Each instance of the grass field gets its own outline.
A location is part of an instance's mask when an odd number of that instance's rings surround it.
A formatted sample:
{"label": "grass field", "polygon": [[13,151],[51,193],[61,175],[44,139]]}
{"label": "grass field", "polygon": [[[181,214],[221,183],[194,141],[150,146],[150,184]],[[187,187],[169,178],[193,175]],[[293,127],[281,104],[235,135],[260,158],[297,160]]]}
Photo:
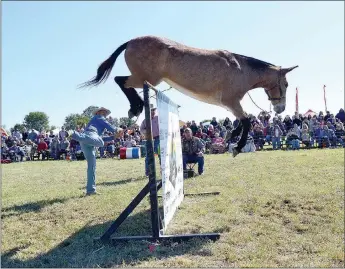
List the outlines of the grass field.
{"label": "grass field", "polygon": [[[204,197],[186,197],[169,226],[167,234],[221,232],[221,238],[217,241],[194,240],[187,243],[159,245],[153,253],[149,251],[147,242],[134,242],[113,247],[93,243],[93,238],[101,235],[147,182],[147,178],[141,177],[144,173],[144,160],[97,160],[97,184],[100,195],[83,198],[85,184],[86,162],[50,161],[40,161],[2,165],[2,267],[110,267],[125,266],[148,267],[338,267],[344,267],[344,149],[319,150],[264,152],[241,154],[233,159],[229,154],[206,156],[205,175],[185,181],[185,192],[221,191],[220,195]],[[144,199],[115,235],[150,235],[149,199]]]}

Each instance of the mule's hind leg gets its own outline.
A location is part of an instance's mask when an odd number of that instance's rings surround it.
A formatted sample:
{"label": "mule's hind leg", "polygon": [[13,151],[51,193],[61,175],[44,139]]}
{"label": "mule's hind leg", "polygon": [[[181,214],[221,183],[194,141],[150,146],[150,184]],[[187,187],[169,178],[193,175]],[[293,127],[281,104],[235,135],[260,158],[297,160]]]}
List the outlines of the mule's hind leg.
{"label": "mule's hind leg", "polygon": [[137,117],[142,113],[144,105],[144,101],[133,87],[142,87],[139,82],[135,82],[132,76],[116,76],[114,79],[121,89],[126,96],[130,104],[130,108],[128,112],[128,117],[132,119],[135,115]]}

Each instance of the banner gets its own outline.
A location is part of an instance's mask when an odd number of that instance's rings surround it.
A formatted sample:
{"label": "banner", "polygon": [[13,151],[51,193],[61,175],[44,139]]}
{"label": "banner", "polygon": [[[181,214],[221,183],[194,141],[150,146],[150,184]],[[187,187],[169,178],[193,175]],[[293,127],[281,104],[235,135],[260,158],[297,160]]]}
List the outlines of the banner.
{"label": "banner", "polygon": [[158,91],[157,96],[157,103],[159,123],[160,143],[161,165],[162,186],[163,196],[162,194],[163,202],[163,212],[164,216],[163,225],[163,232],[165,231],[169,223],[173,217],[177,209],[183,200],[184,196],[183,189],[183,174],[182,151],[178,111],[178,106],[162,93]]}

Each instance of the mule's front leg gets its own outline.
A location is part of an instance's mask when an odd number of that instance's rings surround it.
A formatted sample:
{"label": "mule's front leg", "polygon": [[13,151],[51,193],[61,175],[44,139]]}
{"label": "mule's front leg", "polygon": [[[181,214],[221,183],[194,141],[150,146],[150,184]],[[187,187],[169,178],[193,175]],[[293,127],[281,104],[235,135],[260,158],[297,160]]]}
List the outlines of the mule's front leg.
{"label": "mule's front leg", "polygon": [[238,141],[237,145],[233,150],[233,157],[237,156],[241,151],[242,149],[246,144],[250,127],[250,120],[246,114],[243,110],[242,107],[239,102],[234,103],[233,101],[228,107],[232,112],[240,121],[239,125],[238,126],[231,134],[231,135],[230,139],[241,134],[240,140]]}
{"label": "mule's front leg", "polygon": [[226,133],[224,141],[224,143],[228,143],[230,141],[234,138],[240,135],[242,131],[242,125],[241,120],[238,125],[239,126],[235,126],[237,127],[231,131],[227,130]]}
{"label": "mule's front leg", "polygon": [[240,139],[237,144],[233,151],[233,157],[234,157],[239,154],[244,146],[246,145],[249,132],[250,128],[250,119],[247,117],[243,117],[245,118],[241,118],[240,120],[242,124],[242,128],[243,130]]}

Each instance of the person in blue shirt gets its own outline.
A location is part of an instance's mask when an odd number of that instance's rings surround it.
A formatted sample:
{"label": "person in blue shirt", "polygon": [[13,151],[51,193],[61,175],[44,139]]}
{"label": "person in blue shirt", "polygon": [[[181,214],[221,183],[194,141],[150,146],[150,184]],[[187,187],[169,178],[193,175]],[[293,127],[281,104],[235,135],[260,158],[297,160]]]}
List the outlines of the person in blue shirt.
{"label": "person in blue shirt", "polygon": [[101,136],[105,128],[106,129],[114,134],[120,135],[123,133],[123,129],[112,126],[105,118],[112,112],[104,107],[102,107],[94,111],[94,115],[89,122],[85,128],[84,132],[73,131],[72,138],[80,143],[81,148],[87,161],[87,176],[86,195],[97,194],[96,189],[95,177],[96,161],[96,152],[95,147],[103,147],[105,141],[110,141],[114,139],[113,137],[107,137],[103,139]]}

